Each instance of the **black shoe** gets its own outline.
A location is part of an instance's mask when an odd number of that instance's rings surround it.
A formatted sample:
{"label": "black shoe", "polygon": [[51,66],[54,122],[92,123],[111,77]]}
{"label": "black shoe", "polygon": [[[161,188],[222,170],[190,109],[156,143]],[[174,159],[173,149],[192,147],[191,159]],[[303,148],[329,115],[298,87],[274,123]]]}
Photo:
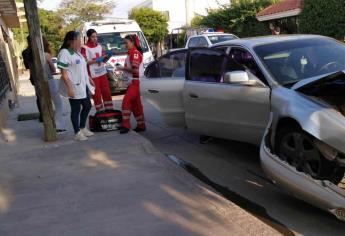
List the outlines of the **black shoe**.
{"label": "black shoe", "polygon": [[134,131],[139,133],[140,132],[145,132],[146,130],[146,128],[138,128],[138,127],[134,129]]}
{"label": "black shoe", "polygon": [[213,138],[209,136],[201,135],[199,139],[200,143],[202,144],[206,144],[212,141],[213,139]]}
{"label": "black shoe", "polygon": [[125,134],[129,132],[130,130],[127,128],[122,127],[120,130],[120,134]]}

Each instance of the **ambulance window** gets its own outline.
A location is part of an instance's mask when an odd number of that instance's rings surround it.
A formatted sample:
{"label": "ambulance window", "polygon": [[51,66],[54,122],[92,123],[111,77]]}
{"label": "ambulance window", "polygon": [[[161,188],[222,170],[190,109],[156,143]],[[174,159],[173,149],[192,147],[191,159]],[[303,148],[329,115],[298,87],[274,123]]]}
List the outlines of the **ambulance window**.
{"label": "ambulance window", "polygon": [[143,52],[147,52],[149,51],[149,47],[147,43],[146,42],[145,38],[142,32],[138,32],[137,34],[139,35],[141,47],[143,50]]}
{"label": "ambulance window", "polygon": [[116,50],[121,53],[124,53],[128,51],[125,47],[124,43],[124,39],[126,35],[135,34],[139,35],[140,43],[144,53],[149,51],[149,47],[142,32],[124,32],[118,33],[120,32],[116,32],[112,33],[102,33],[98,34],[98,41],[102,46],[105,50]]}

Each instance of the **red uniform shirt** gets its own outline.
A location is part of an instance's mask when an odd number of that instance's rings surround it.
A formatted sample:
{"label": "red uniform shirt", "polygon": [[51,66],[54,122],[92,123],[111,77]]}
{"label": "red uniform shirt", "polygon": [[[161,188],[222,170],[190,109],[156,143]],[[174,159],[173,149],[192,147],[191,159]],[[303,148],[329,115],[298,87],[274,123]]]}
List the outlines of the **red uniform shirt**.
{"label": "red uniform shirt", "polygon": [[124,68],[137,69],[138,69],[137,72],[133,73],[132,78],[139,78],[141,73],[143,59],[143,55],[134,47],[128,51],[128,55],[124,66],[126,67]]}

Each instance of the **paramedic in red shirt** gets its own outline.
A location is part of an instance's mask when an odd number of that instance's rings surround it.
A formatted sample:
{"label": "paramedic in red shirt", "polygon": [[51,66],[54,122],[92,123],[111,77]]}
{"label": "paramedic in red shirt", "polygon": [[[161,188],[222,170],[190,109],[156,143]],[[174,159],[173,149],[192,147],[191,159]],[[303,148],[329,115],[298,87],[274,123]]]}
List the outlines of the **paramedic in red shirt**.
{"label": "paramedic in red shirt", "polygon": [[124,67],[120,66],[117,66],[117,69],[123,71],[123,77],[126,82],[128,86],[126,94],[123,100],[122,107],[123,123],[120,132],[122,134],[128,133],[131,128],[130,122],[130,118],[132,111],[137,121],[137,126],[133,131],[140,132],[145,131],[146,129],[144,118],[143,108],[140,95],[140,83],[139,78],[143,73],[143,52],[140,46],[140,41],[137,35],[133,34],[134,35],[127,35],[124,40],[128,53],[125,63]]}
{"label": "paramedic in red shirt", "polygon": [[88,42],[84,46],[81,51],[83,56],[87,59],[88,70],[89,76],[93,79],[95,86],[95,93],[93,97],[95,107],[97,111],[109,110],[113,110],[113,103],[109,84],[106,67],[104,62],[106,58],[112,56],[108,53],[106,54],[101,45],[97,41],[97,32],[93,29],[89,29],[87,32]]}

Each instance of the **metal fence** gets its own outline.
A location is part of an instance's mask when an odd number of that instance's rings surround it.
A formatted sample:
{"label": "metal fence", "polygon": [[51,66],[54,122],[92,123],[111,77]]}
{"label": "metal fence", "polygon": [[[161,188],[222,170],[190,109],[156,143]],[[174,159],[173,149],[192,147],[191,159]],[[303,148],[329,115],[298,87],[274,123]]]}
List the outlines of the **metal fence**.
{"label": "metal fence", "polygon": [[0,52],[0,101],[1,103],[4,97],[5,97],[6,93],[10,88],[10,79],[8,75],[5,62]]}

